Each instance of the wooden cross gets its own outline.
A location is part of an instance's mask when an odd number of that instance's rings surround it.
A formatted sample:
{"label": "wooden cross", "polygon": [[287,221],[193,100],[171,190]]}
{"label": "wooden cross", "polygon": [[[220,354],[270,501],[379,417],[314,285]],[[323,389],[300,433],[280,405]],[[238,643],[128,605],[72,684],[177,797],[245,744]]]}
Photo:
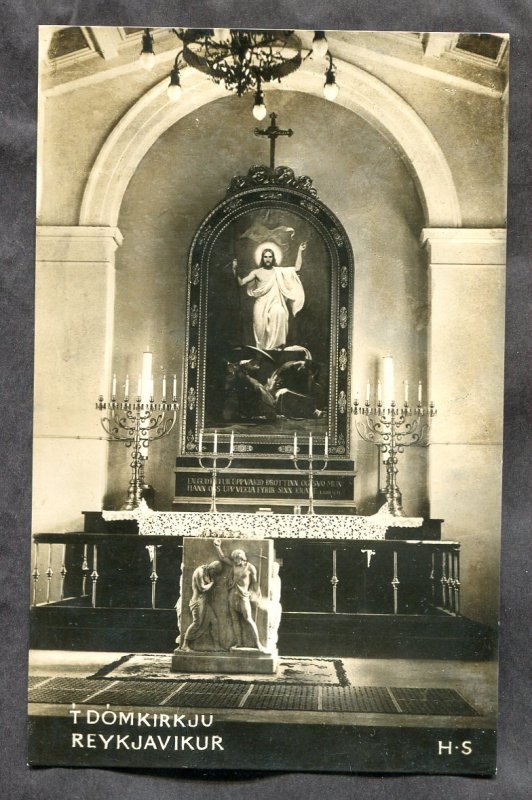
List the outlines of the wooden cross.
{"label": "wooden cross", "polygon": [[276,139],[280,136],[286,136],[290,137],[294,134],[292,129],[282,129],[278,127],[276,123],[277,115],[274,111],[270,115],[271,123],[269,127],[264,130],[257,128],[256,127],[254,133],[258,136],[267,136],[270,140],[270,168],[274,170],[275,164],[275,145]]}

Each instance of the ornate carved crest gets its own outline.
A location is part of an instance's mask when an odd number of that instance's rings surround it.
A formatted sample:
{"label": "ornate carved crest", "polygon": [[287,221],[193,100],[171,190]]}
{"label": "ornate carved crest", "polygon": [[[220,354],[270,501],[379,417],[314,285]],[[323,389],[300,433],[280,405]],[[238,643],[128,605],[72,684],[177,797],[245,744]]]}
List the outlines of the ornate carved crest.
{"label": "ornate carved crest", "polygon": [[308,193],[311,197],[317,197],[317,190],[313,188],[311,178],[307,176],[296,176],[293,170],[286,166],[280,166],[272,168],[262,165],[255,165],[251,167],[246,176],[234,176],[227,191],[227,197],[244,190],[265,187],[274,186],[289,188]]}

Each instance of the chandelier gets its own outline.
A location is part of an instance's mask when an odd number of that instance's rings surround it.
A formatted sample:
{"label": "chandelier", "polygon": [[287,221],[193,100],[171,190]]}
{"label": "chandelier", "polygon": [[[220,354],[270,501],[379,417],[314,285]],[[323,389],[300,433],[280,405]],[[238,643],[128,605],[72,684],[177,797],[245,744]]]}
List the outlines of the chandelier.
{"label": "chandelier", "polygon": [[[182,44],[182,48],[177,53],[170,77],[167,93],[170,100],[177,101],[181,95],[180,69],[187,65],[208,75],[215,83],[224,85],[226,89],[240,96],[248,92],[255,92],[253,114],[257,120],[263,120],[267,113],[262,88],[262,83],[280,82],[283,78],[299,69],[303,61],[310,56],[328,60],[325,70],[324,97],[333,102],[339,92],[335,77],[336,71],[324,31],[315,31],[311,51],[303,57],[301,42],[293,31],[269,30],[237,30],[220,28],[203,30],[193,29],[172,29]],[[140,61],[144,69],[151,70],[155,62],[154,43],[150,28],[145,28]]]}

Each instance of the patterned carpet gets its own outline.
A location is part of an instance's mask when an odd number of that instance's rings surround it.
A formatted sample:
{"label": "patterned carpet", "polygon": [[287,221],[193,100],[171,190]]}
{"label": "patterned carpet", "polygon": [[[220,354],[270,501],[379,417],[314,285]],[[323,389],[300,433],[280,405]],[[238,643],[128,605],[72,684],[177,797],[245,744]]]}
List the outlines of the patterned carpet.
{"label": "patterned carpet", "polygon": [[[210,673],[199,674],[195,673],[193,677],[194,681],[202,680],[213,682],[248,682],[253,679],[253,682],[283,684],[318,684],[347,685],[347,681],[342,663],[340,659],[293,657],[280,657],[277,674],[273,675],[250,676],[249,674],[233,675]],[[171,654],[151,654],[130,654],[98,671],[93,677],[105,677],[117,679],[158,680],[174,680],[189,681],[192,677],[190,673],[171,673]]]}

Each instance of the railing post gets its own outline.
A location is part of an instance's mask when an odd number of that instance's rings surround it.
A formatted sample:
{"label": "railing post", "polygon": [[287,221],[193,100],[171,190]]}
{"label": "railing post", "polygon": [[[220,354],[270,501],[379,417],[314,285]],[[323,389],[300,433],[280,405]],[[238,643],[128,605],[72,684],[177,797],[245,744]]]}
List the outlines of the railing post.
{"label": "railing post", "polygon": [[332,609],[333,613],[337,613],[337,586],[339,582],[337,575],[337,552],[335,547],[332,552],[332,576],[330,581],[332,586]]}
{"label": "railing post", "polygon": [[83,548],[82,564],[81,567],[82,575],[81,596],[86,597],[88,593],[86,588],[87,578],[89,572],[88,557],[88,545],[84,543]]}
{"label": "railing post", "polygon": [[399,601],[399,596],[398,594],[400,582],[398,575],[398,554],[397,549],[394,549],[393,554],[393,578],[391,582],[393,590],[393,611],[394,615],[398,615]]}
{"label": "railing post", "polygon": [[447,552],[445,549],[442,549],[442,573],[441,577],[442,597],[442,607],[445,611],[448,606],[448,576],[447,571],[448,567]]}
{"label": "railing post", "polygon": [[455,612],[458,616],[460,613],[460,549],[456,548],[454,552],[455,558],[455,578],[454,582],[455,604]]}
{"label": "railing post", "polygon": [[66,544],[62,544],[62,561],[60,571],[61,578],[60,591],[60,600],[62,601],[64,598],[64,585],[67,572],[66,565]]}
{"label": "railing post", "polygon": [[51,597],[51,582],[53,577],[52,560],[52,545],[51,542],[48,546],[48,566],[46,572],[47,582],[46,599],[46,603],[49,604]]}
{"label": "railing post", "polygon": [[436,603],[436,591],[435,568],[435,551],[436,550],[432,549],[431,554],[431,569],[429,579],[430,584],[431,600],[433,607]]}
{"label": "railing post", "polygon": [[152,545],[149,549],[151,556],[151,560],[152,570],[150,575],[151,587],[151,605],[152,609],[156,609],[156,587],[158,578],[157,571],[157,545]]}
{"label": "railing post", "polygon": [[97,583],[99,575],[97,569],[97,561],[98,553],[96,543],[93,546],[93,569],[91,573],[92,587],[92,591],[91,604],[94,609],[96,606],[96,599]]}
{"label": "railing post", "polygon": [[38,568],[38,562],[39,546],[38,542],[34,542],[34,568],[32,574],[33,583],[32,602],[33,607],[36,605],[37,589],[37,585],[39,580],[40,574]]}

